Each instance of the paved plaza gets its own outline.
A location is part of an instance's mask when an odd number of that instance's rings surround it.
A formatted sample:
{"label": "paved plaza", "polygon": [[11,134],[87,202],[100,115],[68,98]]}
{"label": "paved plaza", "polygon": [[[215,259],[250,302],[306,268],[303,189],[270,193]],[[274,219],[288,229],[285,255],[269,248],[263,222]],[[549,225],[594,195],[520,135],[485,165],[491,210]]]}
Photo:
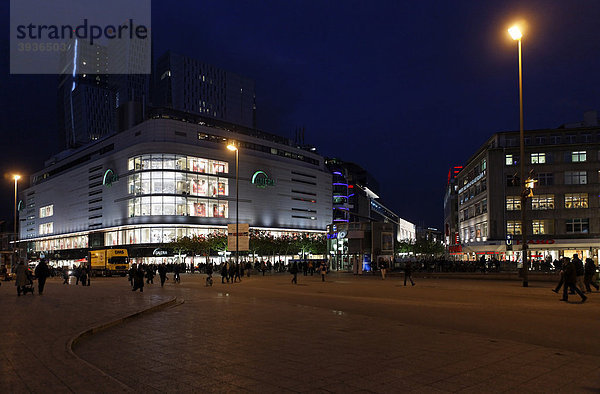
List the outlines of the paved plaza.
{"label": "paved plaza", "polygon": [[[587,303],[581,305],[577,296],[572,296],[569,303],[559,302],[559,296],[550,291],[554,283],[532,282],[528,288],[522,288],[519,281],[436,279],[415,278],[417,285],[404,287],[400,276],[386,279],[339,274],[330,275],[323,284],[318,276],[298,276],[298,285],[290,285],[291,275],[254,276],[234,284],[221,284],[218,275],[213,287],[204,287],[204,275],[182,275],[182,284],[146,285],[144,293],[132,293],[125,278],[97,278],[89,288],[61,285],[59,280],[51,279],[43,296],[18,296],[12,283],[1,284],[2,316],[0,392],[343,392],[600,392],[600,349],[598,338],[600,310],[600,293],[591,293]],[[152,311],[123,319],[154,306]]]}

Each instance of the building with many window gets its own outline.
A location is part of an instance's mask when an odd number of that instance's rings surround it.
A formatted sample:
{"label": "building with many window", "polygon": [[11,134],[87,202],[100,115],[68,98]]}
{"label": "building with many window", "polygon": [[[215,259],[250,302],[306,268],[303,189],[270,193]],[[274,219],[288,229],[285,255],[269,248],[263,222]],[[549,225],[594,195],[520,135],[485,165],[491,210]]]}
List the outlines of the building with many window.
{"label": "building with many window", "polygon": [[378,183],[371,174],[357,164],[334,158],[326,159],[326,165],[332,175],[332,199],[333,223],[327,227],[328,251],[332,268],[338,270],[351,270],[357,273],[364,269],[369,271],[371,262],[381,258],[393,261],[396,242],[403,240],[414,240],[416,235],[415,225],[401,218],[379,200]]}
{"label": "building with many window", "polygon": [[[599,207],[600,173],[600,129],[597,122],[588,122],[575,128],[562,127],[557,129],[529,130],[525,132],[525,158],[520,157],[519,132],[502,132],[494,134],[469,160],[457,178],[459,247],[452,250],[464,258],[475,258],[482,254],[493,255],[500,259],[520,260],[522,226],[527,226],[528,242],[532,260],[565,256],[571,256],[576,253],[581,257],[591,257],[597,260],[600,237],[600,217],[596,214]],[[526,223],[521,222],[521,194],[519,161],[524,159],[527,176],[535,180],[533,195],[527,199],[527,212]]]}
{"label": "building with many window", "polygon": [[256,120],[255,89],[253,80],[186,56],[181,55],[168,51],[158,59],[155,72],[155,90],[153,100],[155,105],[205,116],[249,127],[256,127]]}
{"label": "building with many window", "polygon": [[[285,138],[196,115],[165,109],[156,109],[149,119],[128,130],[102,138],[84,147],[53,158],[47,162],[45,168],[31,177],[31,186],[21,192],[20,239],[27,243],[31,255],[43,254],[66,262],[85,257],[89,248],[112,247],[125,247],[141,262],[151,262],[155,248],[182,237],[225,231],[227,223],[235,223],[236,201],[239,197],[239,222],[276,235],[296,233],[323,233],[332,220],[331,175],[325,168],[324,158],[315,152],[301,149]],[[235,141],[239,149],[239,196],[235,196],[235,154],[225,148],[229,141]]]}

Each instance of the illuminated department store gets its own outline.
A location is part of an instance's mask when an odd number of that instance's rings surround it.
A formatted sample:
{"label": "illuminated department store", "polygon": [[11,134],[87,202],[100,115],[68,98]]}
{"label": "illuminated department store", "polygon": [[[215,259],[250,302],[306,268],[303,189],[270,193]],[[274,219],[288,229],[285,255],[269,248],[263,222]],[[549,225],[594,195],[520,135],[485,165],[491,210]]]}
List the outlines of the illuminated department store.
{"label": "illuminated department store", "polygon": [[314,148],[302,148],[285,138],[252,129],[171,110],[156,110],[151,118],[128,130],[105,137],[76,151],[63,152],[47,161],[44,169],[31,177],[31,186],[19,194],[20,240],[26,242],[30,258],[43,255],[60,264],[70,264],[85,257],[90,248],[126,247],[136,262],[168,262],[169,252],[157,251],[161,245],[185,236],[201,235],[226,230],[228,223],[236,223],[235,153],[226,148],[228,142],[235,141],[239,148],[239,223],[249,223],[250,228],[267,231],[275,235],[305,233],[325,233],[326,226],[332,222],[331,174],[326,170],[323,157],[316,153]]}

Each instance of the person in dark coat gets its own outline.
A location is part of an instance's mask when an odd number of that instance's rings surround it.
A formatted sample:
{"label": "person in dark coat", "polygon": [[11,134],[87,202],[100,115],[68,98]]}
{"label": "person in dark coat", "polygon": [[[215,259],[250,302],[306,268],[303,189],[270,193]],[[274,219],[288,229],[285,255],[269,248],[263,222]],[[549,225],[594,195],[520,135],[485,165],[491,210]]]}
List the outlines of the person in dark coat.
{"label": "person in dark coat", "polygon": [[573,260],[572,261],[575,266],[576,270],[577,281],[577,285],[582,291],[583,293],[584,285],[584,266],[583,262],[579,259],[578,254],[574,254],[573,256]]}
{"label": "person in dark coat", "polygon": [[179,264],[175,264],[174,267],[174,283],[180,283],[180,275],[181,267]]}
{"label": "person in dark coat", "polygon": [[560,279],[557,285],[552,291],[558,294],[561,288],[564,284],[564,272],[563,268],[564,264],[564,258],[559,261],[555,261],[555,268],[559,271]]}
{"label": "person in dark coat", "polygon": [[290,272],[293,276],[291,283],[296,284],[297,284],[297,275],[299,270],[298,267],[297,262],[293,262],[290,268]]}
{"label": "person in dark coat", "polygon": [[161,287],[163,287],[165,282],[167,278],[167,271],[166,267],[164,263],[162,263],[162,264],[158,266],[158,272],[160,279]]}
{"label": "person in dark coat", "polygon": [[222,283],[224,283],[225,279],[227,279],[227,283],[229,283],[228,270],[228,262],[224,262],[221,267],[221,271]]}
{"label": "person in dark coat", "polygon": [[140,292],[143,292],[145,272],[141,264],[139,264],[134,273],[133,280],[134,285],[132,291],[137,291],[135,290],[140,289]]}
{"label": "person in dark coat", "polygon": [[84,266],[82,267],[81,267],[79,276],[81,283],[82,286],[90,285],[88,283],[88,272],[86,267]]}
{"label": "person in dark coat", "polygon": [[42,295],[47,277],[51,276],[50,275],[50,271],[45,261],[45,260],[42,259],[35,269],[34,273],[38,281],[38,294]]}
{"label": "person in dark coat", "polygon": [[153,280],[155,275],[155,270],[154,266],[150,265],[147,267],[146,274],[146,284],[153,284]]}
{"label": "person in dark coat", "polygon": [[407,279],[409,279],[413,287],[415,284],[412,278],[412,265],[411,261],[406,261],[404,268],[404,285],[405,287],[407,283]]}
{"label": "person in dark coat", "polygon": [[594,282],[593,279],[596,272],[596,266],[592,258],[586,258],[584,269],[584,282],[587,292],[591,292],[591,285],[599,292],[600,288],[597,283]]}
{"label": "person in dark coat", "polygon": [[569,258],[565,258],[563,265],[564,276],[563,297],[560,301],[568,301],[568,288],[574,291],[581,297],[582,303],[588,299],[581,291],[577,286],[577,271],[574,263]]}

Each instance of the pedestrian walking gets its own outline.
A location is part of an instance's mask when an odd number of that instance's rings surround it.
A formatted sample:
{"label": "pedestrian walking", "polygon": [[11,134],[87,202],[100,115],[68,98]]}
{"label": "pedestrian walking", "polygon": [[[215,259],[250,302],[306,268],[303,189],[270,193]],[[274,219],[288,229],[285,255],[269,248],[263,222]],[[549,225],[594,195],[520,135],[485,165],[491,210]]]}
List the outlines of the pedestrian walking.
{"label": "pedestrian walking", "polygon": [[135,269],[133,277],[133,283],[134,283],[132,291],[140,290],[140,292],[143,292],[144,282],[144,270],[141,263],[137,265],[139,266]]}
{"label": "pedestrian walking", "polygon": [[212,286],[213,280],[212,281],[213,268],[213,264],[209,262],[206,266],[206,275],[207,273],[206,283],[207,287],[208,285]]}
{"label": "pedestrian walking", "polygon": [[234,273],[234,277],[233,282],[237,281],[236,280],[236,279],[240,281],[238,282],[241,282],[241,276],[244,276],[242,275],[241,274],[241,264],[239,263],[235,263]]}
{"label": "pedestrian walking", "polygon": [[565,258],[563,265],[564,274],[563,298],[559,301],[568,301],[568,288],[577,293],[581,298],[582,304],[588,299],[581,291],[577,286],[577,273],[575,265],[569,258]]}
{"label": "pedestrian walking", "polygon": [[297,262],[293,262],[290,268],[290,272],[293,276],[291,283],[296,284],[297,284],[297,275],[299,270],[298,267]]}
{"label": "pedestrian walking", "polygon": [[380,257],[378,261],[380,272],[381,272],[382,280],[385,280],[386,273],[387,267],[387,263],[384,259]]}
{"label": "pedestrian walking", "polygon": [[88,272],[86,267],[81,267],[80,273],[80,277],[81,285],[84,286],[88,285]]}
{"label": "pedestrian walking", "polygon": [[559,271],[560,279],[557,285],[552,291],[558,294],[561,288],[564,284],[564,269],[563,271],[564,265],[564,258],[559,261],[555,261],[555,266]]}
{"label": "pedestrian walking", "polygon": [[229,283],[228,272],[228,262],[224,262],[223,264],[222,262],[221,271],[222,283],[225,283],[225,278],[227,281],[227,283]]}
{"label": "pedestrian walking", "polygon": [[154,266],[150,265],[147,267],[146,274],[146,284],[153,284],[153,279],[155,275],[155,271]]}
{"label": "pedestrian walking", "polygon": [[600,289],[599,285],[593,281],[594,277],[596,273],[596,266],[592,258],[586,258],[586,262],[584,268],[584,282],[587,293],[592,291],[590,286],[593,286],[598,292]]}
{"label": "pedestrian walking", "polygon": [[160,280],[161,286],[162,287],[164,287],[164,284],[167,278],[167,272],[166,267],[164,263],[162,263],[162,264],[158,266],[158,272]]}
{"label": "pedestrian walking", "polygon": [[180,264],[175,264],[174,269],[174,283],[180,283],[180,272],[181,268]]}
{"label": "pedestrian walking", "polygon": [[585,287],[584,282],[584,266],[583,261],[579,259],[578,254],[574,254],[573,256],[573,260],[572,261],[575,266],[576,269],[577,283],[578,288],[584,292]]}
{"label": "pedestrian walking", "polygon": [[325,278],[327,273],[327,263],[324,261],[323,261],[320,266],[319,270],[321,274],[322,280],[322,282],[325,282]]}
{"label": "pedestrian walking", "polygon": [[404,286],[408,285],[407,284],[407,279],[409,279],[412,286],[416,285],[415,284],[412,278],[412,263],[411,261],[407,261],[405,262],[404,271]]}
{"label": "pedestrian walking", "polygon": [[63,284],[67,284],[68,286],[69,278],[68,269],[65,269],[63,266],[62,268],[62,272]]}
{"label": "pedestrian walking", "polygon": [[16,268],[15,286],[17,287],[17,293],[19,297],[22,291],[25,295],[25,288],[30,282],[28,276],[27,267],[25,267],[24,262],[20,261]]}
{"label": "pedestrian walking", "polygon": [[34,272],[36,277],[38,281],[38,294],[42,296],[43,292],[46,280],[50,275],[50,271],[44,259],[43,258],[40,262],[36,267]]}

